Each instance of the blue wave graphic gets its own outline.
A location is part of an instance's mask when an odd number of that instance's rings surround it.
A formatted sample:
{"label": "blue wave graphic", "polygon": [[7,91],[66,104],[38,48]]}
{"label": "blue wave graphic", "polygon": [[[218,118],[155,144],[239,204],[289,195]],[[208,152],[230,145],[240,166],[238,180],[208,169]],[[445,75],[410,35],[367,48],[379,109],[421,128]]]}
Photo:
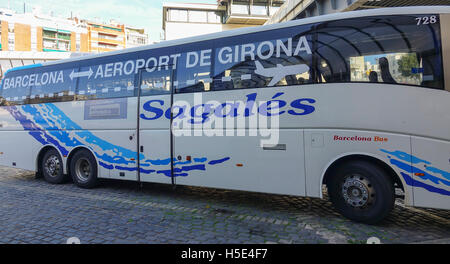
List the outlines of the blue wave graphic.
{"label": "blue wave graphic", "polygon": [[407,153],[399,150],[391,152],[383,149],[380,149],[381,151],[396,157],[399,159],[415,164],[421,163],[430,164],[432,164],[431,163],[425,160],[418,158]]}
{"label": "blue wave graphic", "polygon": [[405,180],[406,183],[411,186],[420,187],[425,189],[431,192],[438,193],[444,195],[450,196],[450,191],[449,191],[432,186],[416,180],[409,176],[408,174],[401,172],[401,174]]}
{"label": "blue wave graphic", "polygon": [[218,160],[213,160],[208,163],[208,164],[213,165],[222,163],[230,159],[230,157],[225,157],[225,158]]}
{"label": "blue wave graphic", "polygon": [[[63,155],[69,155],[69,148],[74,148],[80,146],[85,146],[92,150],[95,155],[99,160],[100,166],[109,170],[138,171],[135,160],[137,156],[141,162],[139,172],[147,174],[154,173],[172,177],[170,170],[157,169],[161,165],[166,166],[170,164],[172,158],[162,159],[147,159],[144,154],[113,144],[96,136],[89,131],[85,130],[80,126],[74,122],[62,111],[52,103],[48,104],[26,105],[17,107],[15,106],[9,106],[5,108],[22,126],[30,135],[43,145],[52,145],[58,148]],[[174,177],[180,176],[184,177],[188,176],[189,171],[206,171],[206,164],[211,165],[219,164],[231,158],[228,157],[217,160],[213,160],[207,163],[207,157],[200,157],[192,159],[195,162],[189,161],[180,162],[173,158],[174,165],[193,165],[174,168]],[[154,170],[141,167],[152,167],[156,166]]]}
{"label": "blue wave graphic", "polygon": [[430,171],[430,172],[442,175],[442,176],[448,180],[450,180],[450,173],[436,168],[434,167],[427,167],[426,170]]}
{"label": "blue wave graphic", "polygon": [[[450,191],[443,189],[446,186],[450,186],[450,183],[449,179],[450,173],[434,167],[430,166],[426,166],[426,171],[423,170],[417,167],[417,165],[422,163],[426,165],[431,165],[432,163],[409,154],[398,150],[396,151],[391,151],[380,149],[382,152],[387,153],[391,164],[404,171],[400,173],[405,180],[408,185],[425,189],[432,192],[444,195],[450,195]],[[422,172],[423,176],[416,176],[421,180],[414,179],[409,175]],[[435,186],[426,183],[427,180],[437,185],[443,185],[443,188],[439,188]],[[443,178],[430,174],[429,172],[437,174],[443,176]],[[416,166],[410,165],[415,164]]]}
{"label": "blue wave graphic", "polygon": [[43,130],[33,122],[27,118],[24,114],[22,114],[16,106],[6,106],[6,110],[21,124],[25,131],[29,131],[28,133],[39,142],[44,145],[49,145],[49,144],[53,145],[58,148],[63,155],[68,155],[68,150],[64,147],[54,138],[45,131]]}

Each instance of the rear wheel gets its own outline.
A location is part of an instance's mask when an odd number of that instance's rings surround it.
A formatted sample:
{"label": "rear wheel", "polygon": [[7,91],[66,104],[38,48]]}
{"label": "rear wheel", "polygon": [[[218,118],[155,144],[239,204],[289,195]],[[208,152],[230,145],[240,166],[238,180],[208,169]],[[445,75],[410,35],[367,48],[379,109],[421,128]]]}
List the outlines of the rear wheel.
{"label": "rear wheel", "polygon": [[329,180],[327,185],[330,199],[337,211],[346,217],[352,220],[369,224],[374,224],[379,222],[387,216],[394,206],[395,198],[395,192],[393,183],[390,177],[378,166],[366,161],[353,161],[343,165],[338,168]]}
{"label": "rear wheel", "polygon": [[89,151],[85,150],[81,150],[76,152],[72,158],[70,164],[70,172],[74,183],[80,187],[85,188],[91,188],[95,187],[98,183],[97,172],[97,164],[95,159]]}
{"label": "rear wheel", "polygon": [[53,149],[49,149],[44,155],[41,161],[41,171],[44,178],[47,182],[54,184],[58,184],[66,182],[68,179],[67,175],[63,175],[63,164],[62,159],[57,150]]}

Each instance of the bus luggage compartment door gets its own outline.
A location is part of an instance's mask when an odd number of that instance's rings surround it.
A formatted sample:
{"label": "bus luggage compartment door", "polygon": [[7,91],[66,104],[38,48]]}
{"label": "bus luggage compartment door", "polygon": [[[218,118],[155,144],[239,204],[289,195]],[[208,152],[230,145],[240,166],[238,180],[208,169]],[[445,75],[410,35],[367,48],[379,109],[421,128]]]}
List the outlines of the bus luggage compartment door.
{"label": "bus luggage compartment door", "polygon": [[427,139],[418,137],[412,137],[412,155],[411,159],[412,167],[412,181],[414,188],[414,205],[420,207],[425,207],[445,209],[450,209],[450,143],[443,141],[431,139]]}

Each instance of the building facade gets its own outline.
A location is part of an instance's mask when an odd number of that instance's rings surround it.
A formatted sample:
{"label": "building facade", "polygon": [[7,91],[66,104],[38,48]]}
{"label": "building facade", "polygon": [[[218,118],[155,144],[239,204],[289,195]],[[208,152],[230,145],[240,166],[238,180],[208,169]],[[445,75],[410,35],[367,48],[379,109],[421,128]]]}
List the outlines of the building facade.
{"label": "building facade", "polygon": [[149,41],[148,38],[148,33],[147,35],[144,29],[136,28],[130,26],[126,26],[125,28],[126,40],[126,47],[128,48],[140,46],[145,45],[147,45]]}
{"label": "building facade", "polygon": [[85,20],[81,20],[76,17],[67,19],[44,15],[36,9],[29,13],[17,14],[9,9],[0,9],[0,79],[8,69],[21,66],[77,56],[89,53],[93,53],[111,51],[129,47],[134,47],[147,44],[148,40],[148,36],[143,29],[128,27],[119,23],[112,21],[108,24]]}
{"label": "building facade", "polygon": [[0,51],[7,51],[55,52],[103,52],[144,45],[148,44],[148,37],[144,29],[126,26],[112,20],[108,23],[86,20],[81,20],[75,17],[67,19],[44,15],[37,12],[17,14],[10,10],[6,9],[0,9]]}
{"label": "building facade", "polygon": [[16,14],[6,9],[0,9],[0,17],[1,51],[20,51],[43,52],[53,51],[70,52],[88,52],[88,41],[87,43],[88,30],[81,25],[72,20],[57,18],[35,13]]}
{"label": "building facade", "polygon": [[220,0],[215,4],[195,4],[163,3],[163,40],[170,40],[223,31],[233,29],[252,26],[256,26],[264,24],[278,9],[284,2],[284,0],[249,0],[245,1],[229,0]]}
{"label": "building facade", "polygon": [[113,21],[108,24],[86,20],[81,20],[81,23],[86,25],[88,29],[88,42],[89,52],[104,52],[117,50],[122,49],[126,47],[125,38],[125,26]]}
{"label": "building facade", "polygon": [[225,19],[225,23],[245,24],[256,25],[263,25],[269,18],[275,14],[280,7],[284,4],[285,0],[218,0],[219,5],[226,7]]}

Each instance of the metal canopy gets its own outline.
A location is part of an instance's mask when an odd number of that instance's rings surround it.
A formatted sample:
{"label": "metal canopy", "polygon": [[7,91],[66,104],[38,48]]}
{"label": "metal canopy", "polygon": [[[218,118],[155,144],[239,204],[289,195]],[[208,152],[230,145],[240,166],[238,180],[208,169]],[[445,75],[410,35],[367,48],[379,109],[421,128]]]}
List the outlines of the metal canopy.
{"label": "metal canopy", "polygon": [[450,5],[450,0],[375,0],[371,1],[360,1],[358,2],[363,2],[361,6],[356,4],[357,7],[352,10],[358,10],[374,8],[387,7],[394,7],[411,6],[415,6],[446,5]]}

